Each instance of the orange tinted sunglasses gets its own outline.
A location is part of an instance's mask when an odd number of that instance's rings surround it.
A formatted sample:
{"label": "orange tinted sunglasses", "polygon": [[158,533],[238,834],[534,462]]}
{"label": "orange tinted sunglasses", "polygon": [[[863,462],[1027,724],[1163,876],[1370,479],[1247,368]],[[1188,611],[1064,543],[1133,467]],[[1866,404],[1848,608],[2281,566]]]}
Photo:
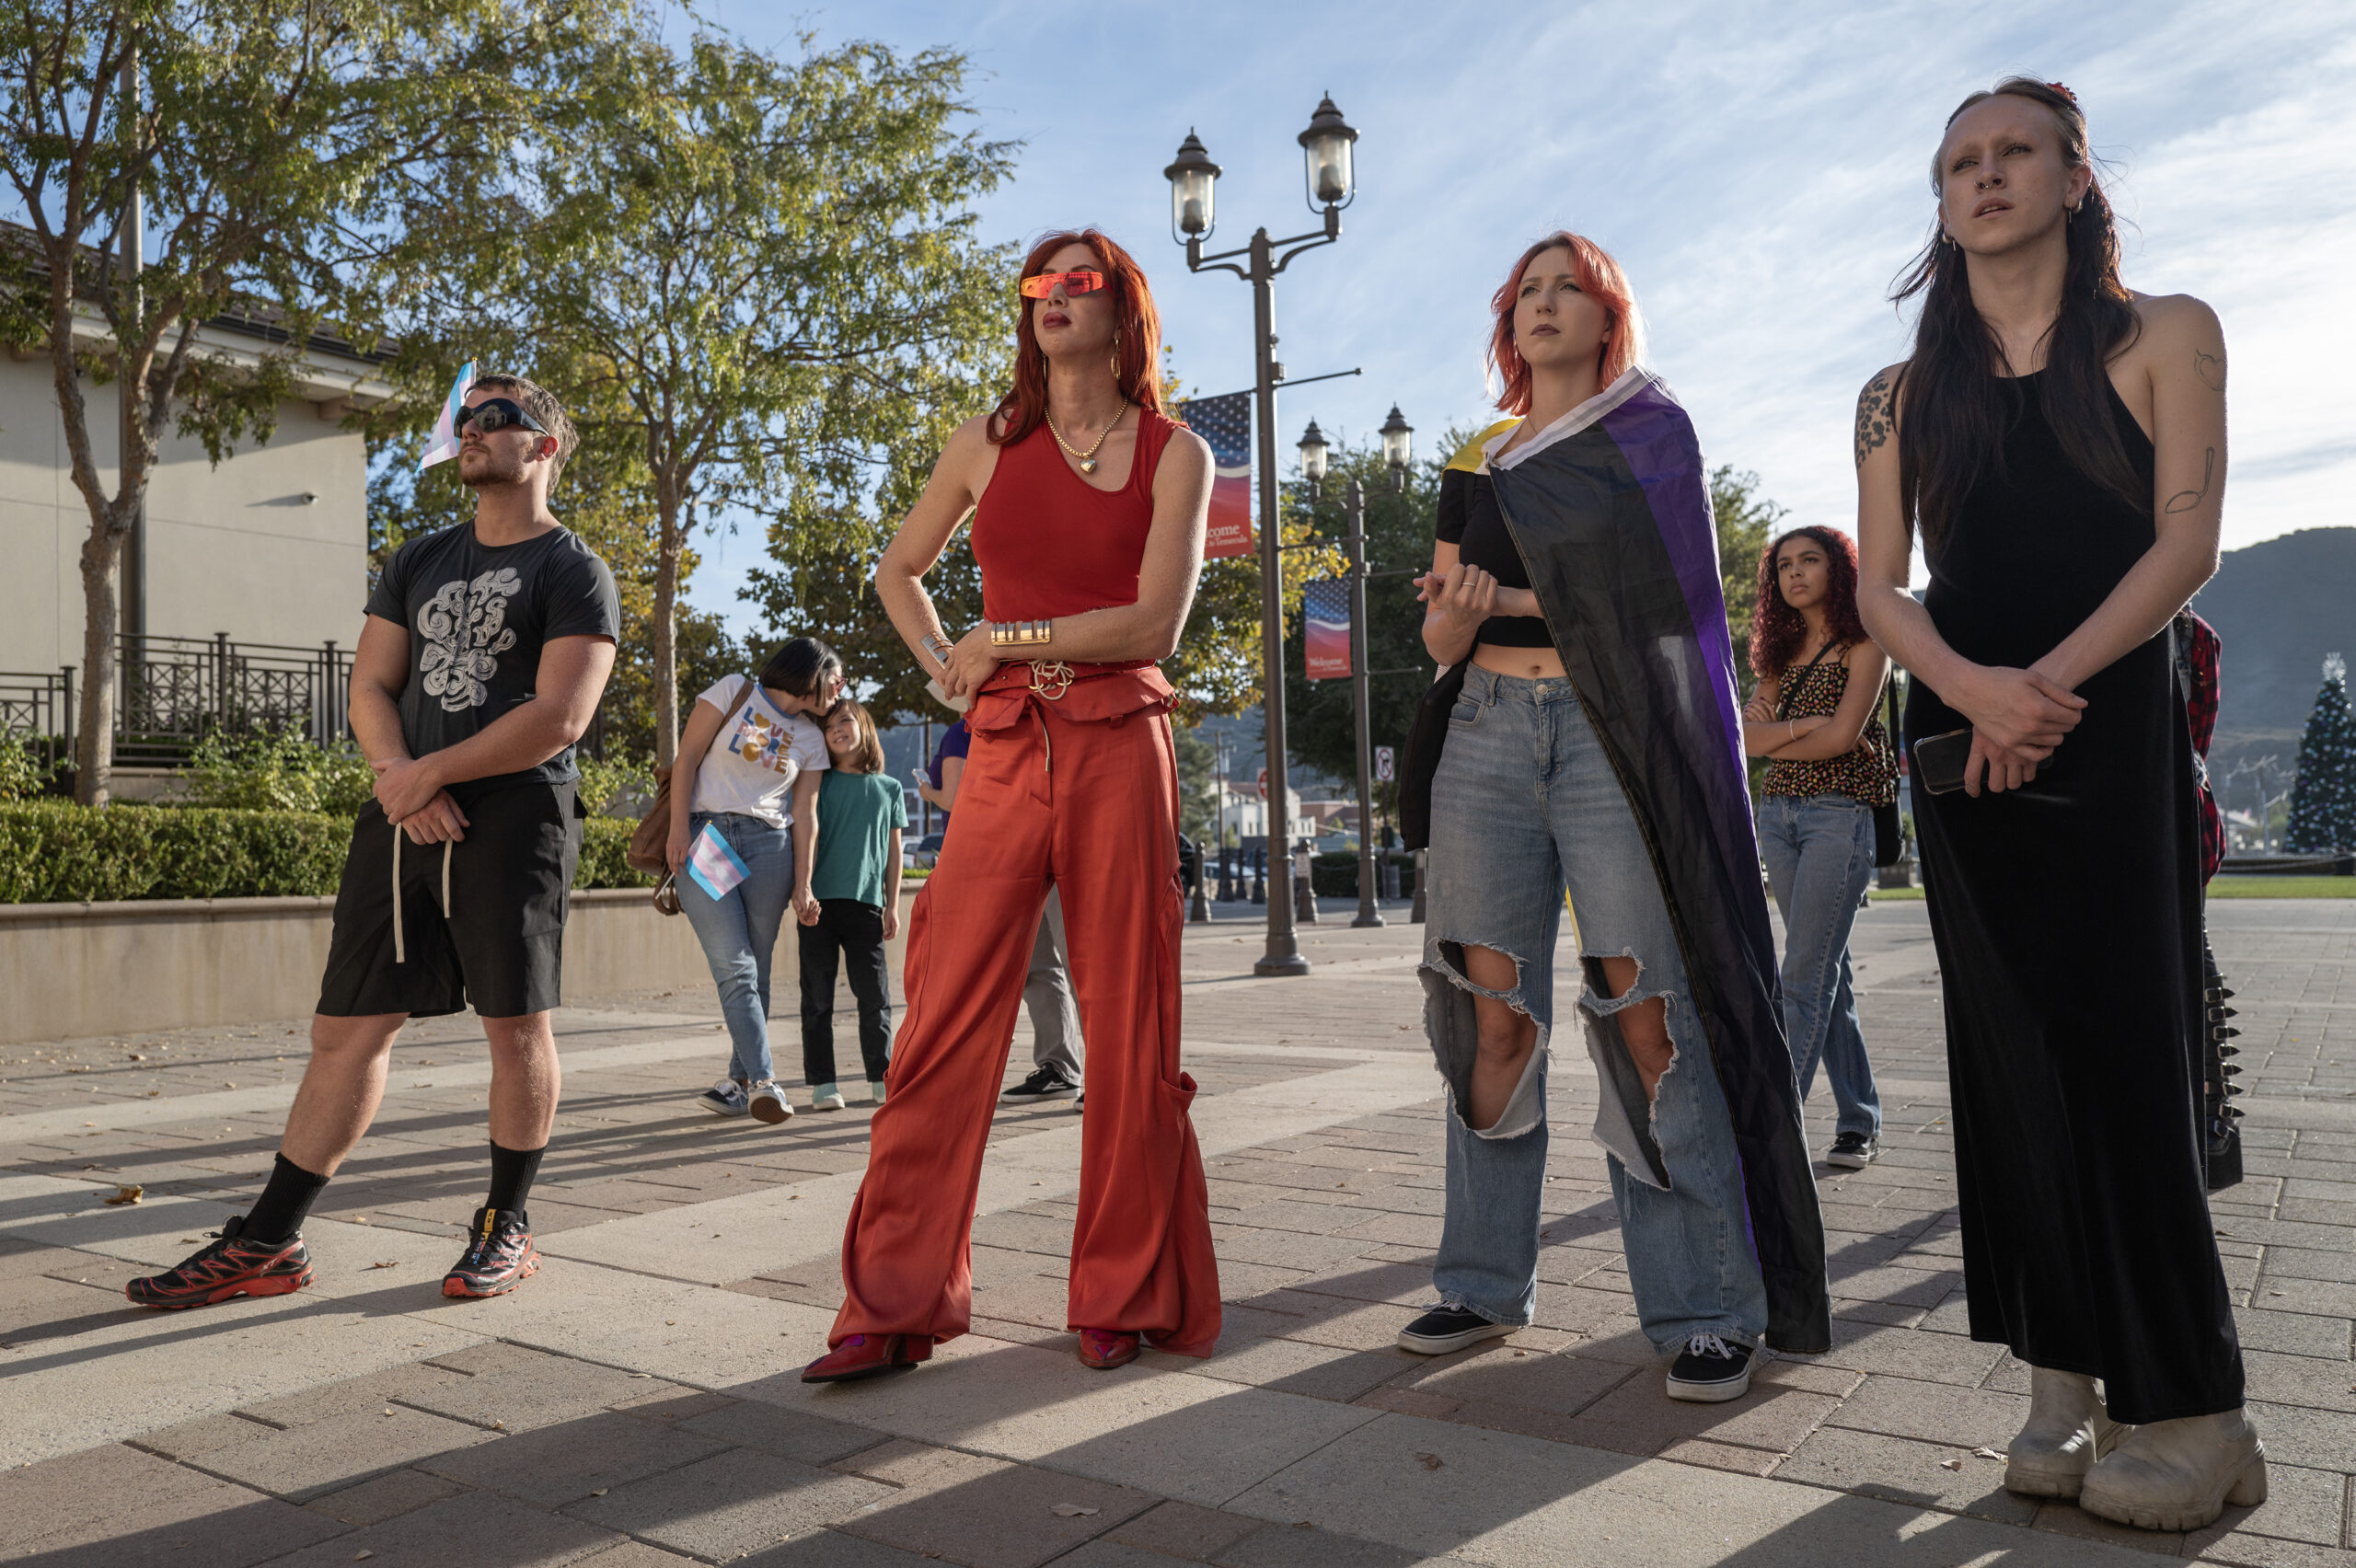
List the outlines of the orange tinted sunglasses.
{"label": "orange tinted sunglasses", "polygon": [[1092,269],[1064,272],[1046,272],[1021,279],[1019,286],[1022,296],[1035,299],[1046,299],[1060,284],[1068,295],[1077,295],[1103,290],[1109,285],[1103,273]]}

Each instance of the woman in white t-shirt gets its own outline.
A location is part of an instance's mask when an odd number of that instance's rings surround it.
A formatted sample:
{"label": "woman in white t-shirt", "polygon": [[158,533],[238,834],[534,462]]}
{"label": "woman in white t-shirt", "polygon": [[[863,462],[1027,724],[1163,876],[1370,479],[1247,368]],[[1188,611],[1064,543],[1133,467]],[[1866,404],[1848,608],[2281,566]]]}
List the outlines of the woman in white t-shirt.
{"label": "woman in white t-shirt", "polygon": [[812,638],[794,638],[773,652],[748,693],[745,675],[726,676],[699,696],[686,724],[671,779],[672,820],[667,850],[681,908],[699,939],[715,981],[733,1048],[728,1076],[698,1097],[699,1103],[720,1114],[782,1123],[792,1112],[774,1077],[768,1030],[771,959],[788,906],[804,925],[818,915],[810,884],[819,824],[816,805],[820,773],[830,766],[820,721],[842,694],[842,666],[833,649]]}

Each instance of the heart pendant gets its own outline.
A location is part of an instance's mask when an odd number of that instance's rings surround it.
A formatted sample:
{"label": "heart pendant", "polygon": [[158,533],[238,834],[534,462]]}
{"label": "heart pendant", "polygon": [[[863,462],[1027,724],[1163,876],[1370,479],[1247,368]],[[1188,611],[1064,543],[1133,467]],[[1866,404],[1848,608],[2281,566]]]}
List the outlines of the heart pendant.
{"label": "heart pendant", "polygon": [[1091,458],[1084,458],[1080,460],[1080,466],[1081,472],[1085,475],[1091,475],[1096,471],[1098,465],[1096,460]]}

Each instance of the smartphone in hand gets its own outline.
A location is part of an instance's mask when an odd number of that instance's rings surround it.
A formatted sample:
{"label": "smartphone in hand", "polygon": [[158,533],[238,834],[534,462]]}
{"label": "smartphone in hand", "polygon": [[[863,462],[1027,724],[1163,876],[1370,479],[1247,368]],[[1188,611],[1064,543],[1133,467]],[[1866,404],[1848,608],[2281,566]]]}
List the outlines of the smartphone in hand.
{"label": "smartphone in hand", "polygon": [[1917,740],[1912,746],[1912,781],[1933,795],[1949,793],[1964,788],[1964,776],[1973,740],[1973,729],[1965,728]]}

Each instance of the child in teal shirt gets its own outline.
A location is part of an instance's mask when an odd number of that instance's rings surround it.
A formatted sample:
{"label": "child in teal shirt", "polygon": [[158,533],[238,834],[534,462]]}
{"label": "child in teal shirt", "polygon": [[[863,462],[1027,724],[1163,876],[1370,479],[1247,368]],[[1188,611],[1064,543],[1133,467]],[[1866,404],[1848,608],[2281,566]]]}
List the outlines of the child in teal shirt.
{"label": "child in teal shirt", "polygon": [[858,1009],[860,1050],[872,1101],[884,1101],[892,1032],[885,943],[896,937],[907,813],[902,788],[884,773],[884,749],[873,719],[861,705],[845,698],[826,716],[825,736],[831,764],[820,789],[816,813],[821,824],[810,887],[820,906],[815,923],[798,927],[804,1074],[815,1110],[841,1110],[846,1102],[837,1085],[833,1032],[834,997],[838,963],[846,971]]}

